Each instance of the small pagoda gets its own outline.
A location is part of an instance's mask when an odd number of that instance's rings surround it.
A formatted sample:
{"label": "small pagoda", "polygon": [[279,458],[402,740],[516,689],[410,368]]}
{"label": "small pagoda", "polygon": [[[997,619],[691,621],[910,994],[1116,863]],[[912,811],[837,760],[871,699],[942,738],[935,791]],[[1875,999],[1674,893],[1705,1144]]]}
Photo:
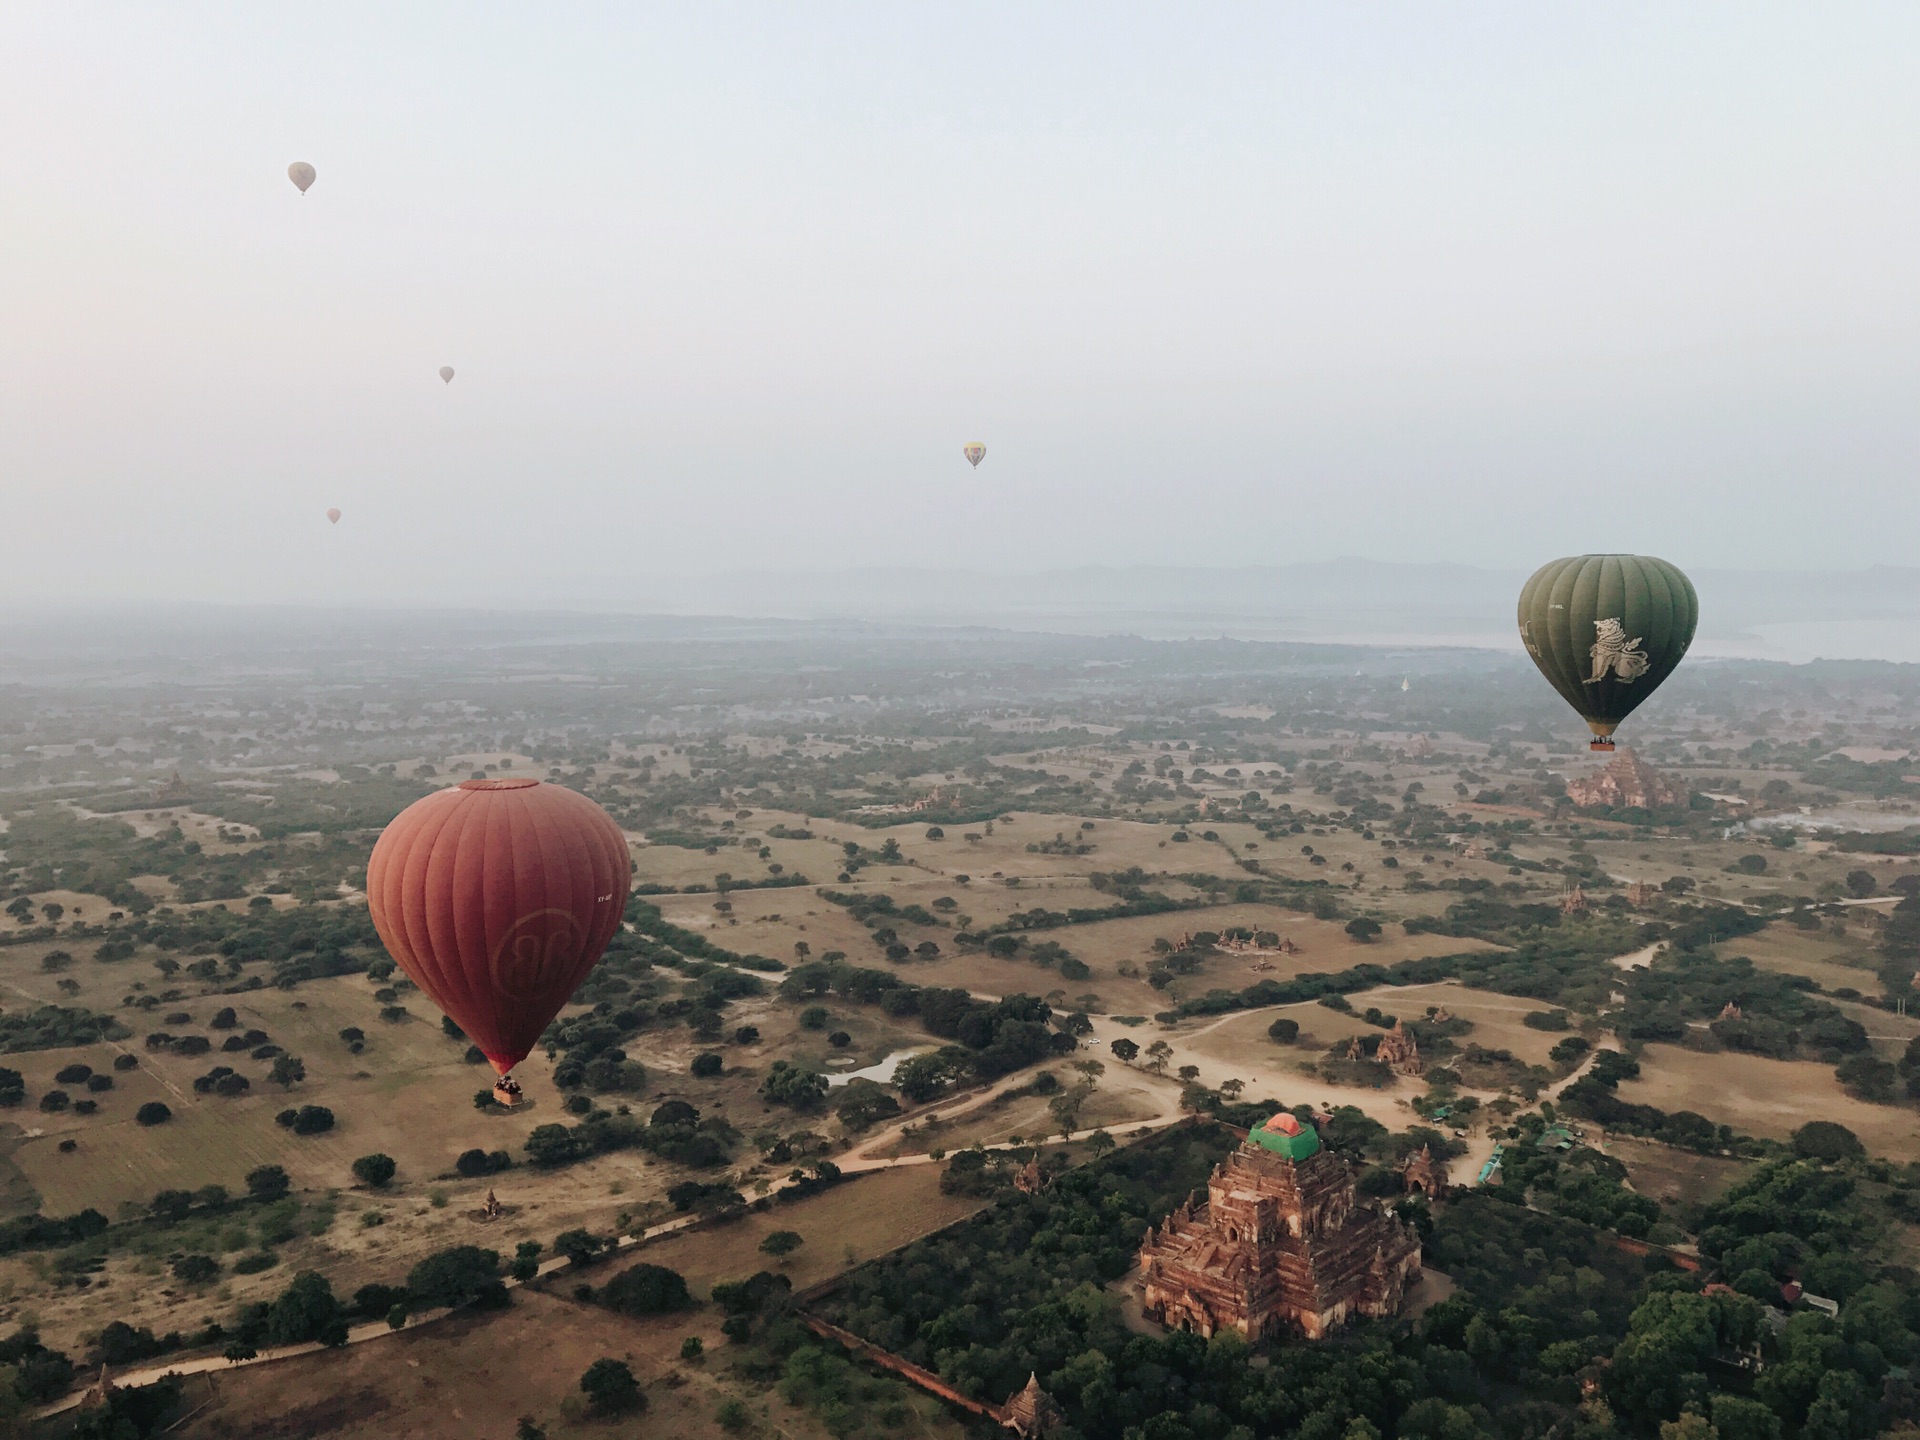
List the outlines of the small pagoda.
{"label": "small pagoda", "polygon": [[1448,1173],[1444,1161],[1437,1161],[1427,1145],[1423,1145],[1411,1153],[1401,1165],[1400,1172],[1404,1189],[1410,1194],[1424,1194],[1430,1201],[1438,1202],[1446,1198],[1448,1187]]}
{"label": "small pagoda", "polygon": [[1066,1428],[1067,1418],[1059,1405],[1040,1385],[1036,1373],[1031,1373],[1028,1384],[1008,1400],[999,1412],[1003,1427],[1028,1440],[1041,1440]]}
{"label": "small pagoda", "polygon": [[1208,1337],[1228,1328],[1255,1340],[1289,1332],[1319,1340],[1355,1314],[1379,1318],[1396,1313],[1421,1270],[1420,1239],[1405,1222],[1358,1202],[1352,1170],[1345,1161],[1322,1147],[1316,1130],[1284,1111],[1251,1130],[1248,1140],[1217,1167],[1209,1182],[1206,1202],[1185,1204],[1147,1234],[1140,1251],[1139,1278],[1143,1314],[1170,1328],[1186,1328]]}

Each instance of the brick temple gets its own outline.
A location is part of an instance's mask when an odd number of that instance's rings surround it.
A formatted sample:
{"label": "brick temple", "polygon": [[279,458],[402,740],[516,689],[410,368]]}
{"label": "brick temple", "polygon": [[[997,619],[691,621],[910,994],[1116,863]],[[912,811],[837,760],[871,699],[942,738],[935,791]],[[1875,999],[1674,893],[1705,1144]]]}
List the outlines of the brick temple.
{"label": "brick temple", "polygon": [[1148,1234],[1140,1249],[1139,1280],[1144,1314],[1170,1328],[1185,1328],[1206,1336],[1231,1328],[1254,1340],[1291,1332],[1318,1340],[1356,1314],[1375,1318],[1394,1314],[1421,1273],[1420,1241],[1409,1225],[1357,1201],[1353,1173],[1345,1161],[1321,1147],[1317,1131],[1284,1112],[1253,1128],[1248,1140],[1214,1170],[1205,1203],[1184,1205]]}
{"label": "brick temple", "polygon": [[1569,780],[1566,785],[1567,796],[1578,807],[1636,808],[1654,810],[1687,804],[1689,793],[1686,788],[1662,775],[1630,749],[1622,747],[1604,769],[1594,775]]}

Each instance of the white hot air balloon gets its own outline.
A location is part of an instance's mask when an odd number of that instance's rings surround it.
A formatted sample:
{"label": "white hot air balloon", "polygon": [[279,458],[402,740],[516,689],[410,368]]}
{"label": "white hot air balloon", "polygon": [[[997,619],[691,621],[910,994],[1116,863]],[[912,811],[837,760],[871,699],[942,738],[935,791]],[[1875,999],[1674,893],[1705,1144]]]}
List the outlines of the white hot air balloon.
{"label": "white hot air balloon", "polygon": [[342,513],[338,508],[329,508],[325,513],[330,522],[335,525],[339,523]]}
{"label": "white hot air balloon", "polygon": [[963,446],[963,455],[973,467],[977,468],[987,451],[984,443],[974,442]]}
{"label": "white hot air balloon", "polygon": [[303,195],[316,180],[316,171],[312,165],[303,161],[296,161],[288,167],[288,177]]}
{"label": "white hot air balloon", "polygon": [[450,384],[455,374],[453,367],[444,365],[439,369],[438,373],[443,382]]}

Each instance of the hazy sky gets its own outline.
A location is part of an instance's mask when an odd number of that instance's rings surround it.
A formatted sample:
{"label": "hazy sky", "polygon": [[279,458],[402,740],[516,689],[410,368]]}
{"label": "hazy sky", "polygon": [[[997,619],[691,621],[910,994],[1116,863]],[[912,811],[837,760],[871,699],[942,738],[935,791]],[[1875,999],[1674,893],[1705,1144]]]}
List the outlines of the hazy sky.
{"label": "hazy sky", "polygon": [[[1000,567],[1374,557],[1519,567],[1581,549],[1656,550],[1685,566],[1916,564],[1920,458],[1920,6],[1873,5],[855,5],[127,5],[6,1],[0,34],[0,598],[146,597],[525,602],[614,597],[642,574],[897,564]],[[320,173],[303,198],[284,174],[300,158]],[[958,453],[973,438],[990,448],[977,473]]]}

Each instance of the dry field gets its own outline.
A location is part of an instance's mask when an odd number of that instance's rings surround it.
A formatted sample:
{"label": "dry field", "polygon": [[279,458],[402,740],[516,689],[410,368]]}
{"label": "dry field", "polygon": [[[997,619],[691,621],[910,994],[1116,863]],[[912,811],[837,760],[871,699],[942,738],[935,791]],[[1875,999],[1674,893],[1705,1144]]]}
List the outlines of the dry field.
{"label": "dry field", "polygon": [[1834,1077],[1832,1067],[1812,1062],[1784,1061],[1734,1053],[1706,1054],[1664,1045],[1648,1046],[1641,1058],[1642,1076],[1619,1086],[1620,1098],[1670,1111],[1690,1110],[1745,1133],[1785,1140],[1797,1127],[1816,1119],[1836,1121],[1854,1131],[1873,1154],[1899,1161],[1920,1160],[1920,1115],[1908,1108],[1872,1105],[1848,1096]]}
{"label": "dry field", "polygon": [[1678,1207],[1683,1216],[1695,1215],[1704,1206],[1718,1199],[1750,1166],[1748,1162],[1698,1154],[1630,1136],[1611,1136],[1605,1151],[1626,1167],[1631,1188],[1664,1204]]}
{"label": "dry field", "polygon": [[[587,1364],[604,1355],[626,1358],[647,1385],[649,1406],[637,1433],[703,1437],[723,1434],[714,1417],[721,1399],[735,1395],[750,1406],[762,1432],[804,1437],[825,1435],[814,1416],[731,1378],[717,1311],[706,1305],[680,1316],[638,1321],[558,1298],[570,1285],[563,1273],[547,1293],[519,1292],[509,1313],[455,1318],[368,1345],[233,1372],[218,1378],[218,1402],[176,1433],[213,1440],[239,1436],[440,1437],[457,1421],[460,1433],[506,1437],[517,1416],[531,1413],[553,1438],[601,1435],[631,1427],[568,1419],[562,1410]],[[776,1229],[794,1229],[807,1242],[780,1267],[799,1290],[969,1215],[981,1202],[939,1193],[939,1166],[922,1165],[872,1173],[808,1199],[730,1225],[666,1237],[592,1272],[597,1281],[640,1259],[677,1269],[698,1298],[719,1282],[774,1266],[757,1252],[760,1240]],[[893,1434],[958,1437],[960,1430],[937,1405],[915,1401],[915,1418]],[[686,1335],[699,1335],[708,1347],[705,1359],[689,1364],[678,1357]]]}
{"label": "dry field", "polygon": [[[638,1434],[720,1440],[728,1434],[715,1418],[722,1401],[737,1397],[750,1407],[757,1434],[826,1440],[828,1432],[813,1413],[786,1404],[776,1393],[732,1378],[716,1321],[703,1314],[641,1322],[547,1295],[522,1293],[506,1313],[460,1317],[372,1343],[219,1374],[214,1403],[171,1433],[192,1440],[439,1440],[449,1436],[509,1440],[521,1415],[531,1415],[553,1440]],[[594,1360],[605,1357],[626,1359],[645,1386],[648,1402],[644,1415],[616,1422],[568,1418],[579,1406],[578,1377]],[[895,1434],[956,1440],[963,1432],[933,1401],[915,1401],[915,1418]],[[711,1331],[707,1355],[699,1363],[684,1363],[677,1356],[683,1336]],[[190,1385],[191,1404],[206,1396],[202,1380]]]}

